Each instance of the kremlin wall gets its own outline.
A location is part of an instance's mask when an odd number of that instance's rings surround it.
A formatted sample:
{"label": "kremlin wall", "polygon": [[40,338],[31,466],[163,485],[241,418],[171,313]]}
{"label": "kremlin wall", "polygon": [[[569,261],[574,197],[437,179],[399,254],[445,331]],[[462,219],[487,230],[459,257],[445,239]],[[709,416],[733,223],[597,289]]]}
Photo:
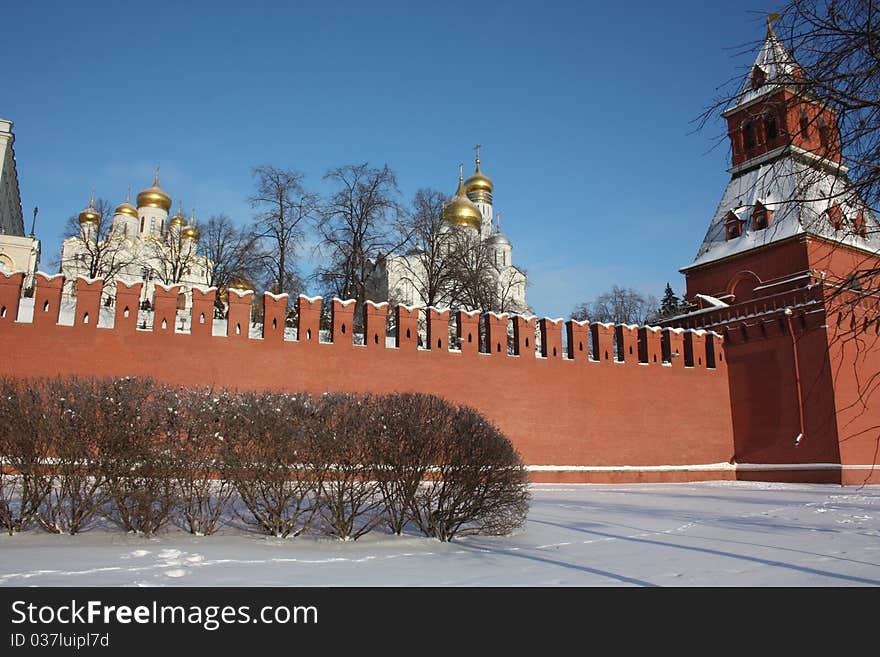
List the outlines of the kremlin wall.
{"label": "kremlin wall", "polygon": [[[19,312],[23,274],[0,275],[0,347],[3,353],[3,374],[21,378],[63,375],[102,376],[144,375],[173,384],[259,390],[372,392],[413,391],[432,393],[479,410],[501,429],[519,450],[535,481],[572,482],[652,482],[735,478],[734,446],[725,353],[719,337],[711,332],[565,322],[530,317],[427,310],[367,303],[364,345],[353,343],[354,303],[333,300],[331,342],[320,342],[321,298],[298,297],[297,340],[285,339],[286,294],[255,300],[253,292],[232,291],[226,327],[213,327],[214,290],[193,289],[191,330],[180,333],[177,307],[178,289],[156,285],[151,331],[139,328],[137,311],[142,284],[118,285],[113,327],[98,326],[103,281],[78,278],[73,325],[58,324],[64,278],[37,273],[32,322]],[[251,303],[266,304],[261,337],[250,337]],[[393,311],[396,328],[393,347],[386,347],[386,317]],[[417,338],[419,313],[424,313],[427,332],[424,349]],[[455,327],[461,349],[449,346],[450,325]],[[508,354],[508,324],[513,326],[513,355]],[[483,351],[478,350],[481,320],[486,332]],[[535,349],[536,330],[541,338],[540,352]]]}

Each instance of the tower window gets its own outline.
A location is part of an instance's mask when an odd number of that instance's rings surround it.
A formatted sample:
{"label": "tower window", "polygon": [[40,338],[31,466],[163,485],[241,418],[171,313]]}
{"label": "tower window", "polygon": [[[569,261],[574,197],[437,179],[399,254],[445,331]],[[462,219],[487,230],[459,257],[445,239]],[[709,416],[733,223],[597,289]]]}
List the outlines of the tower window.
{"label": "tower window", "polygon": [[826,212],[829,222],[834,229],[839,231],[843,223],[843,214],[837,203],[835,203],[827,209]]}
{"label": "tower window", "polygon": [[755,145],[755,136],[754,127],[749,121],[743,124],[742,130],[744,146],[746,150],[752,149]]}
{"label": "tower window", "polygon": [[725,221],[726,237],[727,241],[737,238],[741,235],[741,223],[737,216],[732,211],[729,212]]}
{"label": "tower window", "polygon": [[778,134],[777,120],[775,114],[770,113],[765,116],[764,121],[766,140],[768,142],[777,138]]}
{"label": "tower window", "polygon": [[830,146],[830,130],[827,124],[823,118],[819,117],[818,121],[818,125],[820,141],[821,145],[823,149],[828,149]]}
{"label": "tower window", "polygon": [[859,210],[854,221],[854,230],[855,234],[861,237],[866,238],[866,227],[863,210]]}
{"label": "tower window", "polygon": [[754,230],[762,230],[767,228],[770,222],[770,218],[772,214],[762,203],[756,201],[752,215],[753,227]]}
{"label": "tower window", "polygon": [[764,70],[759,66],[755,65],[752,70],[751,81],[753,89],[758,89],[765,83],[766,79],[766,74]]}

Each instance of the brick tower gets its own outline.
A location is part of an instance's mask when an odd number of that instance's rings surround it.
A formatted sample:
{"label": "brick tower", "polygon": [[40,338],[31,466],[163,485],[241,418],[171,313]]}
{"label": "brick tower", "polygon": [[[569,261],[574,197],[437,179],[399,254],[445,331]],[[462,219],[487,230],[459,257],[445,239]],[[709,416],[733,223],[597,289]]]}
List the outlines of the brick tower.
{"label": "brick tower", "polygon": [[854,274],[880,265],[880,226],[848,181],[842,160],[835,111],[809,91],[800,68],[776,37],[768,21],[767,36],[732,106],[724,111],[732,153],[731,178],[694,261],[681,270],[686,276],[686,297],[699,309],[669,321],[672,326],[712,329],[724,334],[729,368],[738,478],[860,483],[880,480],[877,449],[880,430],[880,387],[872,377],[880,377],[877,297],[867,293]]}

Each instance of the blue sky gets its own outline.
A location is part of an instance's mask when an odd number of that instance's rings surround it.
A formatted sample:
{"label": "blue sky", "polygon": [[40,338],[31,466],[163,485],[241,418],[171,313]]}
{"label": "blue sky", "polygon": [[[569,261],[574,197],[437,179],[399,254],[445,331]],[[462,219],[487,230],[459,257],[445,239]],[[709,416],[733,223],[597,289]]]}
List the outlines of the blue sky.
{"label": "blue sky", "polygon": [[331,167],[349,163],[388,164],[397,174],[405,202],[422,186],[453,193],[460,160],[472,171],[473,144],[483,143],[483,171],[495,181],[495,207],[514,246],[514,261],[529,271],[528,299],[537,315],[567,316],[574,305],[620,283],[660,296],[667,281],[680,293],[685,284],[677,269],[691,262],[729,177],[727,145],[713,148],[723,128],[719,120],[695,134],[693,122],[725,82],[745,71],[754,57],[740,47],[764,36],[766,13],[776,7],[755,2],[504,2],[168,3],[157,1],[134,3],[11,3],[4,7],[0,56],[6,65],[0,93],[0,115],[15,122],[17,162],[26,227],[36,204],[40,209],[36,235],[43,240],[43,268],[58,255],[63,221],[87,204],[91,188],[115,203],[151,184],[153,167],[160,162],[162,187],[202,218],[222,211],[242,223],[250,219],[251,168],[264,162],[305,172],[307,187],[323,192],[322,175]]}

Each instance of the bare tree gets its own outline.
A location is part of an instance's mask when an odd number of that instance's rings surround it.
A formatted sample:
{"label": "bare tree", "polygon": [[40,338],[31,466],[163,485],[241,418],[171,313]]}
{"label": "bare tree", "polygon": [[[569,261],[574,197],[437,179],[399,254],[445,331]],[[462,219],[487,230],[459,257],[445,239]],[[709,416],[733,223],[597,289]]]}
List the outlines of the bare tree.
{"label": "bare tree", "polygon": [[157,280],[166,285],[174,285],[182,282],[191,275],[193,266],[199,263],[201,259],[198,253],[195,240],[186,237],[180,228],[173,227],[159,236],[150,236],[145,239],[144,255],[148,258],[144,261],[150,263],[150,269],[153,275]]}
{"label": "bare tree", "polygon": [[625,288],[614,285],[610,291],[599,295],[594,301],[580,303],[571,313],[572,318],[576,320],[587,320],[595,322],[610,322],[622,324],[644,324],[656,314],[658,306],[657,299],[652,295],[645,295],[632,288]]}
{"label": "bare tree", "polygon": [[296,249],[301,242],[306,221],[313,217],[317,204],[317,196],[306,191],[303,186],[304,175],[299,171],[279,169],[271,165],[260,165],[253,170],[256,188],[255,192],[249,199],[251,205],[257,212],[254,218],[252,233],[261,243],[260,255],[267,288],[277,294],[285,292],[293,294],[301,289],[302,283],[296,269]]}
{"label": "bare tree", "polygon": [[114,208],[107,199],[99,198],[91,204],[97,221],[81,224],[76,214],[67,219],[63,232],[64,238],[76,238],[75,248],[64,250],[60,264],[62,271],[72,271],[93,278],[102,277],[106,286],[114,282],[117,275],[124,271],[136,261],[137,255],[129,248],[124,235],[114,228],[112,220]]}
{"label": "bare tree", "polygon": [[254,278],[259,267],[260,255],[257,248],[259,239],[254,233],[246,229],[237,228],[228,216],[222,213],[210,217],[203,227],[197,251],[213,264],[205,270],[205,284],[219,289],[227,286],[235,277],[242,276],[249,279]]}
{"label": "bare tree", "polygon": [[404,256],[395,259],[402,272],[401,280],[417,292],[417,299],[427,306],[440,306],[448,303],[453,281],[453,256],[455,248],[454,233],[443,220],[442,214],[447,200],[443,194],[433,189],[421,189],[416,192],[411,209],[401,226],[406,250]]}
{"label": "bare tree", "polygon": [[407,240],[395,231],[402,213],[397,197],[399,193],[396,177],[389,167],[375,168],[366,163],[357,165],[347,165],[330,170],[324,177],[335,189],[329,198],[322,206],[317,216],[316,225],[320,241],[319,247],[325,262],[316,269],[315,277],[327,294],[345,299],[355,299],[360,310],[365,302],[367,281],[376,263],[385,255],[399,249]]}

